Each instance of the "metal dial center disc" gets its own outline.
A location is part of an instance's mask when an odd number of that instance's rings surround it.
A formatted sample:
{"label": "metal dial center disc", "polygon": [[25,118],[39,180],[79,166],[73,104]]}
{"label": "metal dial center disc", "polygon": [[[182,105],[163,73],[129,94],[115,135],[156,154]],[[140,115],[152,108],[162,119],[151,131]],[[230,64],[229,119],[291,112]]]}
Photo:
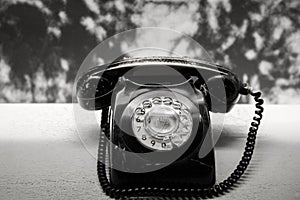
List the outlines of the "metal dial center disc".
{"label": "metal dial center disc", "polygon": [[153,107],[146,115],[145,118],[145,127],[148,132],[155,137],[155,136],[160,137],[164,137],[175,131],[178,128],[179,124],[179,117],[177,113],[171,108],[163,105]]}

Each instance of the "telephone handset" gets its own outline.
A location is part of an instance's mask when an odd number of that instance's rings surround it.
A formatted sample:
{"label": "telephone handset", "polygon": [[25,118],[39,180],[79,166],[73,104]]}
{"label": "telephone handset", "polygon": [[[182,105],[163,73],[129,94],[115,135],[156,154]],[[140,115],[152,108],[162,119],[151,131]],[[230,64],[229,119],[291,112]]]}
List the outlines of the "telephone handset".
{"label": "telephone handset", "polygon": [[[100,135],[97,167],[99,181],[105,193],[110,196],[116,198],[138,196],[148,196],[167,197],[172,196],[209,197],[221,194],[235,184],[246,169],[252,157],[257,132],[263,112],[261,94],[260,92],[253,92],[239,80],[237,76],[225,67],[204,61],[192,59],[185,57],[145,57],[141,58],[128,58],[105,65],[91,69],[77,80],[77,98],[80,105],[87,110],[102,110]],[[254,95],[257,109],[249,130],[245,151],[240,162],[230,177],[219,184],[215,184],[215,164],[209,111],[224,113],[230,111],[241,95]],[[203,148],[207,151],[204,156],[199,156]],[[109,176],[107,178],[107,168]]]}
{"label": "telephone handset", "polygon": [[[78,80],[77,85],[77,97],[82,107],[89,110],[102,109],[110,105],[112,92],[119,78],[135,67],[145,68],[165,65],[176,70],[187,79],[192,76],[198,76],[198,81],[195,86],[197,87],[201,82],[207,85],[211,82],[222,80],[224,83],[227,101],[226,111],[229,111],[239,98],[239,90],[243,89],[242,84],[238,79],[237,76],[228,69],[222,66],[204,61],[192,59],[172,57],[147,57],[145,58],[135,58],[129,59],[129,58],[91,69]],[[209,97],[209,92],[207,95],[207,100],[214,97]],[[204,73],[207,80],[203,80],[203,75]],[[209,88],[212,90],[215,88]]]}

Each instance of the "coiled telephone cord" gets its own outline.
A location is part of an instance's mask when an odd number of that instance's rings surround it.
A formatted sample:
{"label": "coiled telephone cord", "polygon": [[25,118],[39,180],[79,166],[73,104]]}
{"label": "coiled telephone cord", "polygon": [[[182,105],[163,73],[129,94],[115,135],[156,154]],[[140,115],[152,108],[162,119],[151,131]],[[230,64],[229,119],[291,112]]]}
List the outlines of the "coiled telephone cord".
{"label": "coiled telephone cord", "polygon": [[140,186],[133,188],[118,188],[112,185],[108,179],[106,173],[106,164],[105,166],[106,158],[106,150],[107,146],[106,141],[106,137],[109,137],[110,125],[109,108],[102,109],[101,127],[98,151],[97,171],[100,184],[105,194],[112,198],[119,199],[185,199],[210,198],[222,195],[236,184],[247,168],[249,164],[253,154],[257,132],[262,118],[262,114],[264,110],[262,106],[264,102],[261,96],[261,92],[253,92],[249,90],[248,91],[249,94],[254,97],[256,109],[255,114],[248,133],[247,140],[244,152],[242,157],[239,163],[233,172],[228,178],[221,182],[210,187],[206,188],[179,188],[157,187],[140,187]]}

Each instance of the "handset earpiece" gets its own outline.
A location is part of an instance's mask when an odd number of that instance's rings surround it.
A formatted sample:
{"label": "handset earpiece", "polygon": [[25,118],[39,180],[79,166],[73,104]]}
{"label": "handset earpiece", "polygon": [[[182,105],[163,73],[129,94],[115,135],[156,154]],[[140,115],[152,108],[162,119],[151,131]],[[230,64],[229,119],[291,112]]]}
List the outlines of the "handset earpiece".
{"label": "handset earpiece", "polygon": [[78,79],[77,84],[77,99],[80,104],[84,109],[91,110],[99,110],[104,108],[110,106],[111,102],[112,91],[114,88],[118,80],[119,74],[121,71],[116,70],[112,70],[108,68],[104,70],[102,70],[103,65],[99,67],[96,67],[92,69]]}
{"label": "handset earpiece", "polygon": [[[89,110],[98,110],[109,106],[113,87],[113,83],[106,78],[103,77],[99,79],[97,78],[91,78],[87,81],[83,82],[78,88],[77,97],[78,101],[83,108]],[[101,101],[98,100],[101,99]]]}
{"label": "handset earpiece", "polygon": [[[238,79],[236,75],[230,72],[230,73],[213,76],[207,80],[207,83],[205,84],[207,88],[208,99],[206,100],[208,101],[210,106],[210,110],[213,112],[229,112],[232,108],[238,101],[240,96],[239,92],[241,87],[241,83]],[[225,105],[225,110],[224,108]]]}

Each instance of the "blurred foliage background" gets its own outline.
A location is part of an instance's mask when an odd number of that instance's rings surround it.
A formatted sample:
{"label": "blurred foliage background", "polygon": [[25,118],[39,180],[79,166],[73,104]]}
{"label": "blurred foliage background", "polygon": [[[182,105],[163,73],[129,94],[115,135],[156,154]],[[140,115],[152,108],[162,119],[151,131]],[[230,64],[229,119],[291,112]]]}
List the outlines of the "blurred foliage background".
{"label": "blurred foliage background", "polygon": [[[77,71],[86,55],[98,44],[105,39],[122,31],[138,27],[166,27],[187,34],[204,46],[214,60],[219,63],[229,66],[244,81],[248,82],[256,89],[262,90],[268,103],[300,103],[300,0],[204,0],[196,1],[146,0],[142,1],[130,0],[0,0],[0,102],[71,102],[73,84]],[[122,43],[111,44],[108,48],[121,48]],[[247,103],[247,98],[240,100]]]}

